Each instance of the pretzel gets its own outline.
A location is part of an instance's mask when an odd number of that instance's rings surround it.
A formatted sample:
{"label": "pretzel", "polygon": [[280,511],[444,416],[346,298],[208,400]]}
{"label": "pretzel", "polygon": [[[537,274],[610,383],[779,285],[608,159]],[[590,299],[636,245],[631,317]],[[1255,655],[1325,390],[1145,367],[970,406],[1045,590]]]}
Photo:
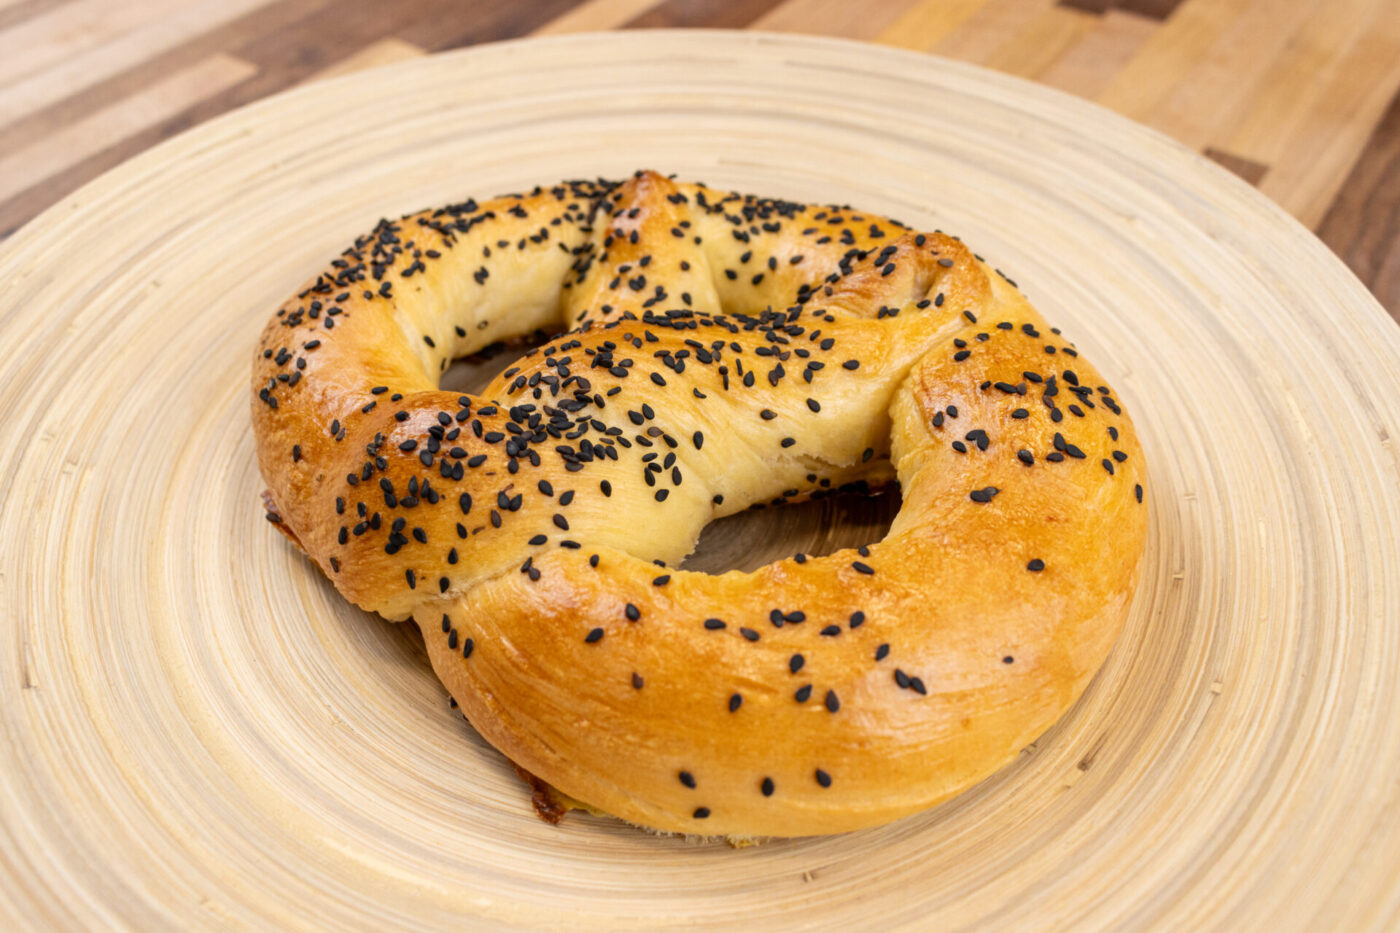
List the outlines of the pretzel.
{"label": "pretzel", "polygon": [[[737,837],[818,835],[877,825],[926,808],[998,770],[1067,710],[1103,662],[1128,612],[1147,531],[1144,461],[1131,422],[1104,380],[1007,280],[956,239],[851,209],[727,194],[642,171],[625,182],[577,182],[380,221],[279,309],[262,334],[253,371],[253,422],[269,517],[353,603],[393,620],[416,619],[434,669],[476,730],[520,768],[587,806],[654,830]],[[747,509],[898,480],[903,505],[883,541],[822,556],[795,555],[748,573],[705,574],[678,569],[708,521]],[[568,329],[503,370],[478,397],[438,389],[448,361],[518,335]]]}

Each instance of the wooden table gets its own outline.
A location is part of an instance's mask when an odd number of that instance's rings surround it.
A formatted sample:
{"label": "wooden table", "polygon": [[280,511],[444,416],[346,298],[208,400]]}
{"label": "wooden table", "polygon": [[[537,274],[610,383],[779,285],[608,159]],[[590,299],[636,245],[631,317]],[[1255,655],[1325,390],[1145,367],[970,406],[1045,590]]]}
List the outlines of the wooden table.
{"label": "wooden table", "polygon": [[1400,12],[1391,0],[863,0],[394,0],[0,0],[0,237],[8,234],[68,193],[130,156],[217,114],[298,84],[451,48],[538,34],[667,26],[737,28],[826,34],[927,51],[1017,74],[1093,100],[1172,136],[1256,185],[1321,237],[1400,320]]}
{"label": "wooden table", "polygon": [[[666,29],[496,43],[324,81],[230,113],[126,161],[0,243],[0,528],[0,898],[0,929],[748,929],[1393,931],[1400,922],[1400,448],[1400,329],[1335,255],[1264,196],[1171,139],[1073,97],[955,61],[863,43],[790,35]],[[740,848],[640,833],[616,821],[575,812],[556,828],[536,819],[510,765],[451,711],[416,630],[358,612],[263,519],[249,417],[248,352],[268,310],[373,218],[442,200],[444,190],[513,190],[573,172],[615,177],[640,163],[737,189],[840,202],[957,232],[1016,278],[1113,385],[1142,436],[1151,531],[1133,611],[1106,665],[1071,712],[998,774],[944,805],[877,830]],[[717,520],[720,537],[772,543],[764,559],[831,552],[839,514],[804,522],[793,505]],[[623,766],[657,767],[644,752]]]}

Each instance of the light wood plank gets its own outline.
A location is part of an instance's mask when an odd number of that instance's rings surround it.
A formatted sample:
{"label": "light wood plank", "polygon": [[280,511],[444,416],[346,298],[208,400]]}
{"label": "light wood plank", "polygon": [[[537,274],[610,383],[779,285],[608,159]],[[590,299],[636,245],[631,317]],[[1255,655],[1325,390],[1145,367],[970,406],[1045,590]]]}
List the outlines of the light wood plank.
{"label": "light wood plank", "polygon": [[991,0],[963,24],[936,45],[934,51],[942,55],[981,64],[991,58],[997,50],[1023,23],[1049,10],[1054,5],[1054,0]]}
{"label": "light wood plank", "polygon": [[877,35],[876,41],[883,44],[920,51],[930,50],[969,19],[986,4],[989,0],[922,0],[916,6],[912,7]]}
{"label": "light wood plank", "polygon": [[606,30],[620,27],[656,4],[660,0],[587,0],[534,31],[533,35],[545,35]]}
{"label": "light wood plank", "polygon": [[907,10],[916,0],[880,0],[876,2],[854,3],[847,0],[788,0],[755,21],[750,28],[799,33],[829,35],[843,38],[868,39],[877,35]]}
{"label": "light wood plank", "polygon": [[1200,149],[1213,141],[1237,122],[1251,93],[1314,9],[1324,4],[1337,16],[1348,16],[1347,3],[1330,0],[1257,0],[1220,34],[1202,58],[1190,71],[1180,75],[1178,85],[1149,113],[1146,122],[1193,149]]}
{"label": "light wood plank", "polygon": [[[169,5],[173,0],[143,0],[128,6],[143,13],[140,26],[116,35],[109,27],[104,33],[109,41],[85,44],[82,54],[72,50],[59,56],[48,50],[24,60],[29,64],[19,65],[6,61],[6,48],[14,52],[16,43],[39,41],[48,32],[35,33],[36,24],[47,23],[46,30],[59,29],[50,19],[73,11],[94,10],[104,7],[128,7],[127,3],[112,3],[108,0],[80,0],[0,34],[0,80],[0,127],[84,89],[90,87],[274,0],[181,0],[177,8]],[[70,28],[86,31],[82,19],[62,21]],[[131,24],[135,14],[128,12],[123,23]]]}
{"label": "light wood plank", "polygon": [[1109,9],[1100,19],[1098,23],[1076,43],[1065,50],[1059,58],[1037,76],[1038,81],[1087,98],[1094,98],[1103,90],[1116,74],[1158,28],[1159,24],[1140,16]]}
{"label": "light wood plank", "polygon": [[1066,50],[1074,45],[1099,22],[1100,17],[1081,11],[1061,6],[1053,6],[1030,19],[1020,30],[1015,32],[985,60],[984,64],[997,70],[1028,78],[1036,78],[1059,58]]}
{"label": "light wood plank", "polygon": [[1148,40],[1134,57],[1118,72],[1099,96],[1099,102],[1130,118],[1142,120],[1176,87],[1182,76],[1195,67],[1215,40],[1248,6],[1251,0],[1187,0]]}
{"label": "light wood plank", "polygon": [[364,47],[310,77],[308,81],[320,80],[421,57],[427,54],[426,50],[412,43],[393,37],[389,37]]}
{"label": "light wood plank", "polygon": [[1333,75],[1377,15],[1394,7],[1395,0],[1350,0],[1344,8],[1332,3],[1318,7],[1290,40],[1285,50],[1272,64],[1245,105],[1245,112],[1241,121],[1223,141],[1223,149],[1267,165],[1281,160],[1321,95],[1327,80]]}
{"label": "light wood plank", "polygon": [[1306,225],[1313,227],[1320,223],[1400,85],[1400,19],[1391,7],[1381,10],[1344,58],[1288,141],[1279,160],[1272,165],[1260,188]]}
{"label": "light wood plank", "polygon": [[161,19],[178,11],[182,0],[134,0],[130,2],[112,2],[108,0],[79,0],[57,8],[0,33],[0,87],[39,73],[55,64],[78,57],[94,48],[130,32],[149,22]]}
{"label": "light wood plank", "polygon": [[0,160],[0,203],[133,134],[178,114],[190,106],[255,74],[257,69],[250,63],[228,55],[218,54],[174,74],[135,95],[120,100]]}

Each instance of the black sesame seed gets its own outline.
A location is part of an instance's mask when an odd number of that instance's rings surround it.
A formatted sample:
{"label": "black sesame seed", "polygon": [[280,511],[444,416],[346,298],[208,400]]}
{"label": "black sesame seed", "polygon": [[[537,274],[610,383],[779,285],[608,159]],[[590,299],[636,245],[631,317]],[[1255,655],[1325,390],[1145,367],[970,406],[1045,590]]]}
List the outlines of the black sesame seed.
{"label": "black sesame seed", "polygon": [[794,699],[799,703],[805,703],[811,696],[812,686],[809,684],[801,687],[794,693]]}
{"label": "black sesame seed", "polygon": [[705,628],[709,630],[718,630],[726,628],[726,624],[723,620],[716,618],[707,618],[703,623]]}
{"label": "black sesame seed", "polygon": [[683,770],[678,773],[678,777],[681,784],[690,789],[695,789],[697,785],[694,777],[689,771]]}
{"label": "black sesame seed", "polygon": [[769,777],[764,777],[761,783],[760,787],[762,794],[766,797],[770,796],[774,793],[775,787],[773,780]]}
{"label": "black sesame seed", "polygon": [[832,779],[830,775],[819,767],[814,773],[815,779],[820,786],[824,788],[830,787],[832,783]]}
{"label": "black sesame seed", "polygon": [[1033,572],[1039,572],[1043,570],[1045,565],[1042,559],[1036,558],[1028,562],[1027,566],[1027,570]]}
{"label": "black sesame seed", "polygon": [[585,638],[585,643],[595,643],[603,638],[604,632],[601,627],[595,627],[588,632]]}
{"label": "black sesame seed", "polygon": [[795,674],[801,670],[805,663],[805,658],[800,654],[793,654],[789,661],[789,672]]}
{"label": "black sesame seed", "polygon": [[742,695],[735,693],[729,697],[728,704],[728,708],[731,713],[736,712],[742,704],[743,700]]}
{"label": "black sesame seed", "polygon": [[854,561],[851,565],[857,572],[868,575],[873,575],[875,572],[873,568],[866,564],[860,561]]}
{"label": "black sesame seed", "polygon": [[633,603],[627,603],[625,609],[625,615],[628,620],[634,622],[640,620],[640,611]]}
{"label": "black sesame seed", "polygon": [[828,711],[832,713],[839,711],[840,707],[840,702],[834,690],[828,690],[825,696],[824,702]]}
{"label": "black sesame seed", "polygon": [[877,647],[874,657],[876,661],[880,661],[888,656],[890,648],[888,643],[883,643]]}
{"label": "black sesame seed", "polygon": [[710,809],[706,807],[699,807],[694,810],[693,815],[695,819],[704,819],[710,817]]}

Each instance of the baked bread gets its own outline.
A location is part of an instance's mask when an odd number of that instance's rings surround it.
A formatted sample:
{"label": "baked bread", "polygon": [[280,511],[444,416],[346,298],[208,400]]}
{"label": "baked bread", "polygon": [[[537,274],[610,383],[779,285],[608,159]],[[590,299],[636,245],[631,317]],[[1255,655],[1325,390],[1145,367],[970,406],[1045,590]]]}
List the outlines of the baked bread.
{"label": "baked bread", "polygon": [[[253,370],[253,421],[270,517],[357,606],[421,626],[433,667],[475,728],[513,762],[574,799],[647,828],[704,835],[793,836],[857,830],[919,811],[972,785],[1009,761],[1072,705],[1105,658],[1128,612],[1146,534],[1145,465],[1132,424],[1104,380],[1004,277],[954,239],[853,210],[728,194],[643,171],[624,183],[576,182],[382,221],[286,302],[264,330]],[[897,478],[904,502],[886,538],[870,547],[778,561],[751,573],[704,574],[676,569],[709,521],[744,509]],[[519,358],[477,398],[437,388],[449,360],[538,329],[567,332]]]}

